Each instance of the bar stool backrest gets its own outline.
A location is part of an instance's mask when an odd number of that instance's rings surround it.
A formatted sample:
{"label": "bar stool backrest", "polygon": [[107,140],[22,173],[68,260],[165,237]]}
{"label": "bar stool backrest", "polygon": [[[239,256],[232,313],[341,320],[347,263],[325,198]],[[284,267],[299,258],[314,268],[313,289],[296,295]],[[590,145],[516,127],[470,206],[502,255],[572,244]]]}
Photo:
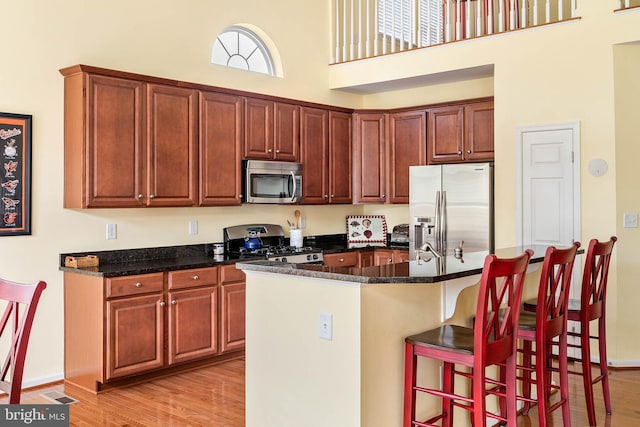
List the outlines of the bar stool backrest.
{"label": "bar stool backrest", "polygon": [[0,307],[5,307],[0,323],[0,337],[10,340],[8,352],[1,367],[0,376],[0,390],[9,393],[9,404],[19,404],[20,402],[24,364],[30,333],[39,299],[42,292],[46,287],[46,283],[42,281],[32,284],[22,284],[0,279]]}
{"label": "bar stool backrest", "polygon": [[566,249],[561,249],[551,246],[547,248],[540,279],[536,309],[536,331],[544,331],[545,336],[552,337],[558,336],[566,331],[567,317],[569,306],[569,294],[573,267],[577,251],[580,246],[580,242],[575,242],[572,246]]}
{"label": "bar stool backrest", "polygon": [[475,366],[485,366],[503,361],[515,351],[515,332],[517,328],[524,279],[530,258],[533,254],[533,250],[527,249],[521,256],[514,258],[498,258],[494,255],[488,255],[485,260],[480,285],[474,330],[474,338],[475,358],[483,362]]}
{"label": "bar stool backrest", "polygon": [[604,316],[605,308],[605,301],[610,261],[612,252],[614,245],[617,240],[617,236],[612,236],[609,241],[604,242],[600,242],[596,239],[591,239],[588,249],[583,275],[581,295],[581,304],[582,316],[586,316],[586,320],[593,320]]}

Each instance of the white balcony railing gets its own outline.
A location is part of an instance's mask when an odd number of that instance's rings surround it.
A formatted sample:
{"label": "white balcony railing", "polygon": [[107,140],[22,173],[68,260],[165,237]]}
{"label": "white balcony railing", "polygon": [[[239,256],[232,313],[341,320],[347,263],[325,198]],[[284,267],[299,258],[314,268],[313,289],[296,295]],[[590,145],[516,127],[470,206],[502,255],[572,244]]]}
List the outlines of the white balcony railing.
{"label": "white balcony railing", "polygon": [[[339,63],[425,47],[450,42],[468,39],[567,20],[576,17],[576,0],[330,0],[332,4],[334,45],[335,49],[333,63]],[[631,0],[617,0],[623,4]]]}

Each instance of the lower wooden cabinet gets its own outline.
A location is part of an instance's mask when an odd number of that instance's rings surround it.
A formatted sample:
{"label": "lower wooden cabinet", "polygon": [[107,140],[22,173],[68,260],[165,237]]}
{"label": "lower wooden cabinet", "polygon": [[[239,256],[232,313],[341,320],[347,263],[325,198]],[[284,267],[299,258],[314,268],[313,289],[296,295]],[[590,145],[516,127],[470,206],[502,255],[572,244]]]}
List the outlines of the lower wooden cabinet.
{"label": "lower wooden cabinet", "polygon": [[246,284],[245,274],[240,270],[236,269],[235,265],[226,265],[221,267],[221,305],[221,351],[226,352],[236,350],[243,349],[245,345],[245,306]]}
{"label": "lower wooden cabinet", "polygon": [[235,269],[235,265],[222,266],[109,278],[64,272],[65,326],[65,380],[78,386],[96,392],[108,387],[111,382],[122,383],[138,375],[150,376],[191,366],[244,349],[244,273]]}
{"label": "lower wooden cabinet", "polygon": [[400,249],[384,249],[376,248],[373,253],[373,265],[380,266],[380,265],[393,264],[404,262],[409,260],[409,255],[408,250]]}
{"label": "lower wooden cabinet", "polygon": [[352,252],[346,252],[327,254],[323,254],[324,264],[325,266],[340,267],[355,267],[359,266],[359,259],[358,252],[354,251]]}
{"label": "lower wooden cabinet", "polygon": [[379,248],[371,249],[361,249],[348,252],[344,252],[328,254],[323,255],[325,266],[340,267],[357,267],[362,268],[372,266],[376,266],[403,262],[408,260],[408,250]]}
{"label": "lower wooden cabinet", "polygon": [[107,316],[106,335],[107,339],[106,364],[106,380],[160,368],[164,365],[163,348],[164,341],[163,334],[165,311],[160,304],[162,300],[162,293],[146,296],[137,296],[107,302]]}

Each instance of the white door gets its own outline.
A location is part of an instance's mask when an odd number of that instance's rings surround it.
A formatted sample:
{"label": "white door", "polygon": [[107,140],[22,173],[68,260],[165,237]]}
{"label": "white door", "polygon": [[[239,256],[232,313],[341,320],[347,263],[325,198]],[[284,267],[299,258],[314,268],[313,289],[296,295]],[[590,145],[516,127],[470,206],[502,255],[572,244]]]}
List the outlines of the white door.
{"label": "white door", "polygon": [[[517,130],[517,150],[519,154],[518,199],[518,244],[533,244],[567,246],[580,238],[580,219],[579,142],[579,123],[566,124],[550,126],[524,127]],[[576,259],[570,293],[571,298],[580,298],[581,270],[581,260],[579,255]],[[576,330],[579,325],[570,325],[569,330]],[[576,355],[569,349],[569,356]]]}

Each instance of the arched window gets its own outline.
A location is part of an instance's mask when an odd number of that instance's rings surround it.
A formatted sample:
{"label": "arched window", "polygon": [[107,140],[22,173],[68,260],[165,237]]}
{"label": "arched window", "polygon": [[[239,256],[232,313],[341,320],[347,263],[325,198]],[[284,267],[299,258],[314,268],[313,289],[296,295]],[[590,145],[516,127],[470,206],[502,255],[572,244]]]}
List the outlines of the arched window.
{"label": "arched window", "polygon": [[242,26],[235,25],[224,29],[217,37],[212,50],[211,63],[244,70],[266,74],[274,76],[276,72],[271,54],[263,40],[254,32]]}

